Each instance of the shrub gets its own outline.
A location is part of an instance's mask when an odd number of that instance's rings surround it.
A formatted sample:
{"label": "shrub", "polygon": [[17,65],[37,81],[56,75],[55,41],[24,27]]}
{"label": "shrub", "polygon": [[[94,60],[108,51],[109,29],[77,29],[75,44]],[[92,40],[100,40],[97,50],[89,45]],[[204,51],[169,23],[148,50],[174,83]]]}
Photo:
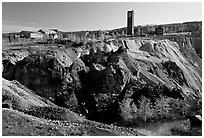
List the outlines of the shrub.
{"label": "shrub", "polygon": [[78,45],[81,41],[81,40],[79,36],[76,36],[76,39],[75,41]]}
{"label": "shrub", "polygon": [[[134,107],[134,114],[140,119],[138,120],[143,120],[145,123],[148,119],[152,119],[153,117],[153,113],[154,109],[153,111],[153,106],[151,102],[149,101],[151,100],[145,97],[142,97],[139,103],[140,103],[139,108]],[[136,108],[136,113],[135,111]]]}
{"label": "shrub", "polygon": [[103,33],[101,33],[100,36],[99,40],[104,41],[105,37]]}
{"label": "shrub", "polygon": [[169,101],[170,109],[171,109],[170,114],[172,114],[172,119],[180,118],[184,118],[187,113],[188,110],[190,106],[188,105],[187,101],[183,100],[175,99],[170,98],[172,99]]}
{"label": "shrub", "polygon": [[173,119],[177,119],[184,118],[186,115],[189,108],[189,106],[186,101],[177,99],[162,97],[156,100],[156,102],[152,103],[151,100],[143,96],[142,95],[141,100],[138,101],[138,105],[134,104],[132,99],[129,99],[121,103],[121,115],[123,119],[123,121],[127,123],[127,122],[134,123],[140,122],[144,122],[162,119],[168,119],[172,120]]}
{"label": "shrub", "polygon": [[133,99],[126,99],[125,101],[124,99],[122,103],[120,103],[120,110],[121,110],[120,114],[122,118],[122,121],[125,122],[130,122],[133,118],[134,117],[132,113],[132,108],[130,104],[131,104],[132,100]]}
{"label": "shrub", "polygon": [[170,117],[169,114],[170,110],[170,106],[169,104],[170,98],[166,98],[162,97],[159,99],[158,98],[156,102],[153,111],[154,109],[154,118],[159,119],[163,118],[167,118]]}
{"label": "shrub", "polygon": [[86,45],[88,41],[89,40],[85,37],[87,36],[82,36],[81,40],[84,46],[85,45]]}

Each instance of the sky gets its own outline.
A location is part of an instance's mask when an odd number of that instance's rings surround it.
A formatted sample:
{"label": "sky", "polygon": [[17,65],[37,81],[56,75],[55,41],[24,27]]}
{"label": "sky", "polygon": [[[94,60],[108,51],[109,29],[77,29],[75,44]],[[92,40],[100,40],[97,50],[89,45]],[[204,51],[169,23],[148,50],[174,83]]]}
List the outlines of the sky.
{"label": "sky", "polygon": [[119,28],[126,27],[127,23],[127,10],[135,10],[134,25],[158,24],[179,23],[190,21],[202,21],[202,2],[137,2],[83,2],[79,2],[75,3],[71,2],[27,2],[2,2],[2,32],[16,32],[24,30],[36,31],[42,28],[48,29],[49,28],[56,28],[62,31],[70,31],[93,30],[100,30],[98,29],[106,30]]}

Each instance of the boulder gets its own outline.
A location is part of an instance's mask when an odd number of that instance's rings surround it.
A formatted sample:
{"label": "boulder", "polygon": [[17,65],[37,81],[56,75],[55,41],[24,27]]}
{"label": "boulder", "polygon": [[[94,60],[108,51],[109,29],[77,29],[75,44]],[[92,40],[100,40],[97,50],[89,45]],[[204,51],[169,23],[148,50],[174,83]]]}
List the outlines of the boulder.
{"label": "boulder", "polygon": [[143,44],[139,49],[146,52],[150,53],[154,53],[154,48],[156,45],[156,43],[152,42],[148,42],[144,44]]}

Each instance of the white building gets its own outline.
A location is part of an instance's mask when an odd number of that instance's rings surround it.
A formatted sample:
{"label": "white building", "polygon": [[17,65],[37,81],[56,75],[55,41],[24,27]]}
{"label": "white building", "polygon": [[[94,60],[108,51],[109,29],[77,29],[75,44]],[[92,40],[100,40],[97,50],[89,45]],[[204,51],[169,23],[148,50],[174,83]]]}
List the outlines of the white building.
{"label": "white building", "polygon": [[45,39],[55,39],[59,38],[58,34],[58,30],[54,29],[41,29],[37,32],[39,32],[43,34]]}
{"label": "white building", "polygon": [[43,34],[39,32],[31,32],[30,34],[30,38],[37,39],[42,39],[43,38]]}

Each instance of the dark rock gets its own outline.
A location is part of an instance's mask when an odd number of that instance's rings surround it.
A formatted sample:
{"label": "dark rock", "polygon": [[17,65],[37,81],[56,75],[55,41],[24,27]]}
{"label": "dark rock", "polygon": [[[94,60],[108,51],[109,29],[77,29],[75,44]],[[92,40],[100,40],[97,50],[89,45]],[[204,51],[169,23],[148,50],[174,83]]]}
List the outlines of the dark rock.
{"label": "dark rock", "polygon": [[7,108],[11,109],[11,105],[7,103],[2,103],[2,108]]}
{"label": "dark rock", "polygon": [[8,80],[13,80],[14,78],[14,73],[16,69],[16,66],[9,61],[11,60],[4,60],[2,61],[3,65],[3,68],[2,77]]}
{"label": "dark rock", "polygon": [[[87,43],[83,48],[75,44],[75,48],[65,48],[70,47],[75,43],[71,42],[63,48],[51,48],[48,50],[37,50],[22,60],[15,63],[15,65],[6,61],[4,63],[4,77],[8,79],[14,79],[31,89],[40,96],[50,99],[56,104],[60,106],[66,107],[85,116],[90,119],[107,123],[113,123],[120,119],[120,104],[122,100],[131,99],[137,106],[142,97],[145,97],[151,100],[152,103],[163,96],[175,99],[184,99],[187,97],[193,97],[195,88],[201,90],[201,80],[199,76],[201,74],[193,71],[194,68],[200,72],[200,64],[196,67],[188,66],[188,60],[185,60],[185,54],[189,52],[187,51],[183,54],[179,53],[179,46],[172,43],[168,40],[154,41],[149,50],[147,45],[141,50],[140,46],[143,46],[134,40],[124,42],[127,44],[122,45],[116,40],[111,40],[110,44],[105,44],[100,41]],[[73,50],[76,52],[84,52],[84,50],[88,50],[87,54],[81,54],[77,57]],[[105,45],[108,45],[112,47],[112,51],[105,50]],[[201,92],[198,91],[197,98]],[[148,42],[153,40],[144,40]],[[67,42],[61,41],[62,44]]]}
{"label": "dark rock", "polygon": [[[83,106],[87,113],[87,117],[90,119],[108,123],[112,123],[119,119],[119,101],[123,99],[128,89],[128,87],[131,77],[131,73],[129,69],[127,67],[125,63],[129,61],[127,56],[125,52],[121,54],[116,52],[109,56],[108,65],[105,67],[99,64],[92,64],[90,67],[90,71],[82,77],[81,81],[82,83],[82,88],[80,92],[81,100],[82,103],[84,103]],[[133,72],[138,70],[134,70],[135,66],[128,64],[131,68]],[[108,115],[112,114],[112,116],[111,117]]]}
{"label": "dark rock", "polygon": [[169,77],[174,79],[176,81],[181,85],[183,85],[185,83],[186,85],[186,81],[184,75],[182,71],[176,64],[176,63],[169,60],[170,61],[163,62],[162,64],[168,73]]}
{"label": "dark rock", "polygon": [[190,115],[186,116],[187,120],[188,118],[190,122],[190,126],[193,127],[201,127],[202,125],[202,117],[199,115]]}
{"label": "dark rock", "polygon": [[9,62],[5,62],[5,67],[3,73],[5,78],[10,80],[13,79],[17,80],[24,85],[34,91],[39,95],[48,99],[53,99],[55,103],[61,106],[68,107],[77,111],[78,105],[77,99],[74,92],[81,88],[78,72],[85,70],[85,66],[81,60],[77,57],[71,49],[62,50],[58,49],[59,50],[40,51],[36,54],[32,54],[24,58],[23,60],[16,62],[16,65],[13,65]]}

